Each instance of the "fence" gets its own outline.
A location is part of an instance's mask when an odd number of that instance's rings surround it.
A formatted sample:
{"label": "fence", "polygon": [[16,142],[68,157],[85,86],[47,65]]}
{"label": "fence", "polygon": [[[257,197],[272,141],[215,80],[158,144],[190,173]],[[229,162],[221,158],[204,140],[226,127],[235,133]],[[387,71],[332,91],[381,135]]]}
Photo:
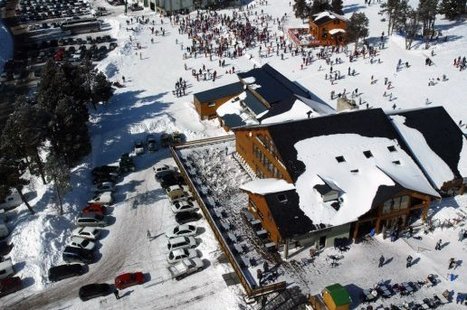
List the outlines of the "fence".
{"label": "fence", "polygon": [[211,138],[189,142],[181,145],[170,147],[171,153],[182,175],[185,179],[193,195],[200,207],[214,234],[222,249],[238,277],[248,297],[255,297],[267,294],[273,292],[286,289],[286,281],[275,283],[270,285],[258,287],[252,287],[248,281],[239,264],[235,258],[226,241],[216,224],[203,200],[200,195],[197,189],[194,185],[177,153],[177,150],[209,144],[225,142],[236,139],[234,136],[222,136],[220,137]]}

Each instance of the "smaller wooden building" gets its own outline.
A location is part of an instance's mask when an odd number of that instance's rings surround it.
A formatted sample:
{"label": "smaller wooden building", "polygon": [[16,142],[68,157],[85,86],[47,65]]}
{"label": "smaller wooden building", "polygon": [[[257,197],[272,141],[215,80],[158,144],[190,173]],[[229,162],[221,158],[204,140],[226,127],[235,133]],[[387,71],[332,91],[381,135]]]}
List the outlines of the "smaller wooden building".
{"label": "smaller wooden building", "polygon": [[345,43],[346,39],[346,32],[348,21],[344,16],[335,13],[330,11],[326,11],[316,14],[311,17],[309,22],[310,34],[323,45],[341,45]]}
{"label": "smaller wooden building", "polygon": [[324,301],[326,305],[329,310],[350,310],[350,305],[352,301],[347,289],[340,284],[337,283],[326,287],[322,292],[322,296]]}
{"label": "smaller wooden building", "polygon": [[200,92],[194,94],[194,104],[195,108],[199,115],[201,119],[210,119],[218,117],[216,113],[217,108],[227,101],[239,95],[243,90],[244,85],[240,82],[236,82],[229,84]]}

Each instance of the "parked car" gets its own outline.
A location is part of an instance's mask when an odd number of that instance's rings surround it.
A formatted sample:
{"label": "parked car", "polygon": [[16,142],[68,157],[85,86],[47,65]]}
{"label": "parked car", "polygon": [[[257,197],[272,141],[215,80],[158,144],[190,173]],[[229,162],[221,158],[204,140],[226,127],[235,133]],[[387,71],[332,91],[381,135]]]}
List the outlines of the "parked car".
{"label": "parked car", "polygon": [[195,239],[193,237],[189,236],[190,237],[179,237],[168,239],[167,243],[167,247],[169,251],[171,251],[179,249],[184,249],[193,248],[197,247],[197,243]]}
{"label": "parked car", "polygon": [[161,177],[159,182],[162,188],[166,189],[171,186],[176,185],[186,185],[184,178],[182,177],[180,173],[173,171],[171,171]]}
{"label": "parked car", "polygon": [[193,258],[198,257],[198,254],[196,250],[192,249],[177,249],[179,250],[170,251],[168,255],[167,256],[167,260],[170,264],[174,264],[184,259],[189,258]]}
{"label": "parked car", "polygon": [[155,167],[153,169],[155,173],[155,178],[159,183],[161,180],[161,178],[168,174],[178,171],[177,170],[175,167],[167,165],[163,165]]}
{"label": "parked car", "polygon": [[101,283],[103,284],[91,284],[83,286],[79,289],[79,297],[82,301],[86,301],[93,298],[108,295],[112,293],[112,286],[106,283]]}
{"label": "parked car", "polygon": [[94,242],[84,238],[75,236],[73,237],[72,237],[68,245],[69,246],[75,247],[83,249],[92,251],[95,247],[95,243]]}
{"label": "parked car", "polygon": [[82,212],[83,216],[85,214],[95,213],[93,214],[105,215],[106,213],[107,208],[105,205],[97,204],[89,204],[84,208],[83,208]]}
{"label": "parked car", "polygon": [[199,271],[203,269],[204,265],[203,261],[200,258],[197,257],[189,259],[184,259],[172,266],[168,267],[170,274],[171,272],[172,278],[173,278],[177,279],[175,280],[180,280],[187,276],[191,274]]}
{"label": "parked car", "polygon": [[144,154],[145,150],[144,148],[144,144],[141,140],[137,140],[136,142],[135,140],[134,147],[134,152],[137,156],[138,155]]}
{"label": "parked car", "polygon": [[183,185],[182,186],[178,185],[169,186],[166,190],[167,195],[169,199],[172,203],[182,200],[187,200],[191,198],[191,195],[187,186]]}
{"label": "parked car", "polygon": [[96,214],[89,214],[79,217],[76,221],[76,225],[78,226],[103,227],[108,225],[108,218],[105,216],[100,215]]}
{"label": "parked car", "polygon": [[148,134],[146,138],[146,142],[147,148],[149,152],[153,152],[157,151],[157,142],[156,137],[152,134]]}
{"label": "parked car", "polygon": [[7,278],[0,280],[0,297],[2,297],[15,292],[23,288],[21,278],[17,277],[10,277],[12,278]]}
{"label": "parked car", "polygon": [[70,263],[76,263],[74,262],[90,264],[94,262],[95,258],[94,252],[92,251],[87,250],[79,248],[68,246],[66,246],[63,253],[62,257],[65,262]]}
{"label": "parked car", "polygon": [[121,155],[119,163],[120,169],[120,171],[126,173],[135,171],[135,165],[133,159],[130,155],[129,153],[125,153]]}
{"label": "parked car", "polygon": [[161,136],[161,146],[164,147],[168,147],[171,143],[171,135],[167,133],[163,133]]}
{"label": "parked car", "polygon": [[185,237],[192,236],[196,235],[197,231],[197,227],[193,225],[189,225],[183,224],[185,225],[178,225],[172,228],[165,233],[166,237],[168,238]]}
{"label": "parked car", "polygon": [[183,139],[183,135],[180,133],[176,131],[177,132],[173,132],[171,138],[171,144],[176,145],[182,143]]}
{"label": "parked car", "polygon": [[135,273],[125,273],[120,275],[115,278],[114,283],[116,288],[119,289],[124,289],[131,286],[136,285],[143,284],[145,280],[142,272],[137,272]]}
{"label": "parked car", "polygon": [[97,193],[93,198],[88,201],[89,204],[100,204],[109,205],[113,203],[113,197],[112,192],[108,191],[104,191],[106,192]]}
{"label": "parked car", "polygon": [[111,175],[118,176],[120,172],[119,171],[119,167],[117,166],[105,165],[103,166],[99,166],[94,168],[91,172],[92,176],[109,175]]}
{"label": "parked car", "polygon": [[199,213],[191,211],[187,211],[183,212],[180,212],[175,215],[175,219],[178,224],[184,224],[195,221],[199,220],[201,217],[201,215]]}
{"label": "parked car", "polygon": [[2,279],[10,277],[15,273],[15,271],[13,267],[13,264],[10,257],[2,262],[0,262],[0,279]]}
{"label": "parked car", "polygon": [[101,229],[97,229],[99,228],[84,226],[86,227],[79,227],[73,230],[72,232],[72,236],[75,237],[79,237],[91,240],[96,240],[98,239],[100,235]]}
{"label": "parked car", "polygon": [[85,273],[86,273],[87,269],[84,265],[80,264],[66,264],[64,265],[54,266],[50,268],[48,272],[48,276],[49,280],[54,282],[62,280],[70,277],[79,276]]}
{"label": "parked car", "polygon": [[179,200],[181,201],[174,202],[171,206],[172,211],[175,213],[177,213],[187,211],[194,211],[198,210],[198,207],[194,205],[192,201],[188,200]]}
{"label": "parked car", "polygon": [[107,191],[112,192],[115,190],[115,185],[113,182],[107,181],[108,182],[103,182],[99,183],[94,187],[92,191],[96,193],[107,192]]}

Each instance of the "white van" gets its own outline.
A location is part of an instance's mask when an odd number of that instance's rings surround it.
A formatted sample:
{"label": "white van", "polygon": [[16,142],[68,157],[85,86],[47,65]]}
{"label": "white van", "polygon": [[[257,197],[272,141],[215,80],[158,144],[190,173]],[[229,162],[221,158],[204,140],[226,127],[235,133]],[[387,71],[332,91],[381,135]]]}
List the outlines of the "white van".
{"label": "white van", "polygon": [[0,280],[3,279],[7,278],[11,276],[15,273],[14,271],[12,262],[10,258],[0,263]]}
{"label": "white van", "polygon": [[9,234],[9,232],[8,228],[2,219],[0,219],[0,238],[3,238],[8,236]]}
{"label": "white van", "polygon": [[17,207],[22,204],[22,201],[20,196],[16,189],[12,189],[14,188],[10,189],[10,194],[7,196],[2,200],[0,200],[0,209],[7,209]]}

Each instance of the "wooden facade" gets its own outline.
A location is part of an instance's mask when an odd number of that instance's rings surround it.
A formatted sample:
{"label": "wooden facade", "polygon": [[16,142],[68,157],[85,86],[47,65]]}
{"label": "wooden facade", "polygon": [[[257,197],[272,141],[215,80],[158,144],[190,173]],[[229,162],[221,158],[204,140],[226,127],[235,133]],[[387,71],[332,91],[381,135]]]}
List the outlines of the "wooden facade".
{"label": "wooden facade", "polygon": [[260,220],[264,229],[268,232],[269,239],[277,244],[283,243],[283,238],[281,235],[269,209],[268,205],[264,196],[257,194],[252,193],[248,193],[249,195],[249,199],[248,208],[250,212],[254,215],[256,219]]}
{"label": "wooden facade", "polygon": [[310,33],[315,39],[319,41],[321,45],[344,45],[346,38],[346,34],[341,32],[336,33],[331,35],[329,31],[339,29],[347,30],[347,22],[345,19],[337,18],[332,19],[326,18],[325,22],[321,22],[321,19],[314,21],[310,18],[309,25],[309,29]]}
{"label": "wooden facade", "polygon": [[237,94],[234,95],[226,96],[219,98],[217,98],[207,102],[200,102],[198,98],[194,97],[194,104],[195,108],[199,115],[202,120],[207,119],[212,119],[217,117],[216,111],[218,107],[219,107],[226,102],[231,99],[239,95]]}
{"label": "wooden facade", "polygon": [[272,178],[283,179],[289,183],[293,183],[293,181],[282,162],[280,157],[267,129],[263,128],[247,128],[245,129],[239,129],[235,130],[236,140],[236,151],[241,156],[256,175],[260,178]]}

